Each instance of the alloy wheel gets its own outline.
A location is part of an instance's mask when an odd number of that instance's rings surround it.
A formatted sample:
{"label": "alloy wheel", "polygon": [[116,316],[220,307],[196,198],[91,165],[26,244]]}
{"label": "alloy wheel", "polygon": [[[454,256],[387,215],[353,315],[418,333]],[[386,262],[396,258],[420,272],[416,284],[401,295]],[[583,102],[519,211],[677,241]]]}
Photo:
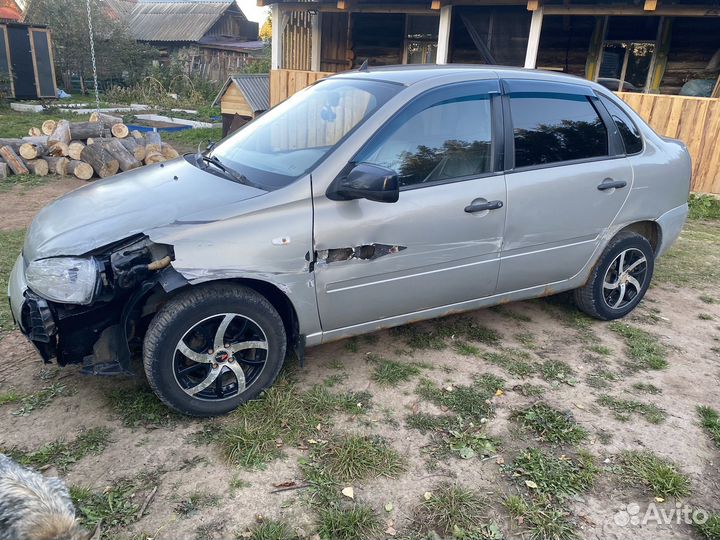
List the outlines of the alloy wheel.
{"label": "alloy wheel", "polygon": [[603,280],[603,298],[607,306],[612,309],[622,309],[635,299],[643,290],[647,276],[647,258],[641,250],[636,248],[631,248],[620,252],[608,267]]}

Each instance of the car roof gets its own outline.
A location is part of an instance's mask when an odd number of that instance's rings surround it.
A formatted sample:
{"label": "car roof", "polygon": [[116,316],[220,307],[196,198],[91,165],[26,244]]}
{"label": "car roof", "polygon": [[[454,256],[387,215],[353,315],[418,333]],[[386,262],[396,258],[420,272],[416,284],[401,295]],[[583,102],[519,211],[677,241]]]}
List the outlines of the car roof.
{"label": "car roof", "polygon": [[396,65],[377,67],[371,67],[343,72],[332,76],[339,78],[359,78],[390,82],[407,86],[428,80],[444,78],[450,75],[464,76],[470,79],[532,79],[577,84],[593,88],[599,88],[597,84],[577,76],[550,71],[536,70],[507,66],[460,64],[447,64],[443,65],[431,64],[424,65]]}

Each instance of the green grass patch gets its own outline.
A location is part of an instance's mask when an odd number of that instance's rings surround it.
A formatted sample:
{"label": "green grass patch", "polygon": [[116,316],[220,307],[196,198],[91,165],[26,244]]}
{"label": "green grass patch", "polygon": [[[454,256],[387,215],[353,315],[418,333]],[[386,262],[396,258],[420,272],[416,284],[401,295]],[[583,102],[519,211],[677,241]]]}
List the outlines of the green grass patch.
{"label": "green grass patch", "polygon": [[697,315],[698,319],[707,321],[711,320],[714,320],[714,317],[710,314],[705,313],[701,313]]}
{"label": "green grass patch", "polygon": [[529,332],[514,334],[514,338],[525,348],[530,350],[534,350],[538,348],[536,337],[533,333]]}
{"label": "green grass patch", "polygon": [[598,367],[587,375],[585,381],[588,386],[595,389],[606,389],[614,385],[612,383],[619,381],[620,377],[608,368],[604,367]]}
{"label": "green grass patch", "polygon": [[639,414],[648,422],[652,424],[659,424],[665,421],[666,413],[664,410],[653,404],[640,402],[635,400],[629,400],[617,398],[603,393],[597,400],[598,404],[613,411],[615,418],[623,422],[628,421],[633,414]]}
{"label": "green grass patch", "polygon": [[711,540],[720,540],[720,513],[710,513],[707,519],[704,523],[695,523],[694,527],[702,537]]}
{"label": "green grass patch", "polygon": [[531,317],[524,314],[508,308],[508,307],[501,305],[490,307],[490,311],[494,312],[508,319],[519,322],[524,322],[528,323],[532,321]]}
{"label": "green grass patch", "polygon": [[612,349],[606,346],[602,345],[591,345],[587,347],[588,351],[592,352],[601,356],[608,356],[612,354]]}
{"label": "green grass patch", "polygon": [[521,452],[513,462],[512,469],[513,477],[528,489],[530,493],[543,495],[561,499],[578,495],[586,491],[592,486],[598,470],[594,464],[592,456],[585,452],[579,452],[576,458],[564,456],[556,457],[536,448],[530,448]]}
{"label": "green grass patch", "polygon": [[55,399],[60,396],[68,396],[73,394],[74,390],[68,388],[64,385],[59,383],[54,383],[43,388],[37,392],[21,396],[19,401],[20,407],[17,411],[13,412],[13,416],[27,416],[36,410],[46,408]]}
{"label": "green grass patch", "polygon": [[720,448],[720,415],[718,411],[708,406],[698,406],[697,411],[701,421],[702,426],[718,448]]}
{"label": "green grass patch", "polygon": [[650,383],[637,382],[632,385],[633,389],[640,392],[652,395],[657,395],[662,393],[662,390],[656,386]]}
{"label": "green grass patch", "polygon": [[688,218],[694,220],[720,220],[720,198],[712,195],[691,193],[688,200],[689,210]]}
{"label": "green grass patch", "polygon": [[546,388],[543,386],[530,383],[523,383],[513,387],[513,390],[517,392],[526,397],[537,397],[541,396],[545,394]]}
{"label": "green grass patch", "polygon": [[609,325],[610,330],[618,334],[624,339],[627,349],[628,355],[631,361],[627,364],[630,369],[634,371],[649,369],[659,370],[667,367],[667,350],[660,342],[657,336],[642,329],[618,322],[614,322]]}
{"label": "green grass patch", "polygon": [[334,479],[338,482],[350,482],[379,477],[395,478],[405,470],[406,466],[405,460],[382,438],[356,435],[346,435],[334,438],[319,446],[313,453],[313,458],[329,477]]}
{"label": "green grass patch", "polygon": [[380,522],[376,514],[370,507],[358,504],[350,508],[339,508],[331,507],[320,511],[318,522],[318,534],[322,540],[359,540],[369,538],[375,538],[380,532]]}
{"label": "green grass patch", "polygon": [[537,372],[538,366],[532,361],[529,353],[519,349],[505,349],[498,352],[489,352],[484,354],[483,358],[487,361],[501,368],[514,376],[522,378],[529,377]]}
{"label": "green grass patch", "polygon": [[562,412],[543,403],[538,403],[521,410],[517,410],[512,413],[512,418],[518,422],[524,427],[534,432],[540,439],[551,443],[577,445],[588,437],[587,431],[577,423],[570,412]]}
{"label": "green grass patch", "polygon": [[416,429],[424,433],[431,432],[433,441],[429,452],[435,459],[444,459],[449,455],[454,455],[463,459],[470,459],[476,457],[487,457],[493,455],[497,452],[500,442],[496,439],[487,435],[481,425],[476,425],[471,422],[464,421],[461,417],[448,415],[438,416],[422,413],[416,413],[407,416],[405,420],[407,428]]}
{"label": "green grass patch", "polygon": [[443,537],[453,536],[457,538],[473,538],[469,535],[459,537],[459,533],[474,531],[481,527],[484,520],[487,504],[481,496],[472,490],[456,484],[444,483],[427,493],[417,511],[415,522],[421,524],[420,531],[425,532],[433,531]]}
{"label": "green grass patch", "polygon": [[662,458],[649,451],[625,451],[621,455],[619,460],[623,479],[626,483],[643,487],[655,497],[683,497],[690,494],[690,481],[688,477],[678,470],[676,466],[668,460]]}
{"label": "green grass patch", "polygon": [[177,503],[174,509],[175,513],[183,517],[189,517],[196,514],[202,510],[218,504],[221,499],[219,495],[196,491],[191,493]]}
{"label": "green grass patch", "polygon": [[107,395],[108,402],[112,409],[121,419],[124,426],[129,427],[142,427],[150,429],[162,427],[181,421],[184,417],[176,413],[163,404],[147,385],[143,384],[128,388],[119,388],[112,391]]}
{"label": "green grass patch", "polygon": [[539,370],[542,377],[547,381],[553,383],[573,383],[572,379],[574,372],[570,366],[565,362],[561,360],[546,360],[540,365]]}
{"label": "green grass patch", "polygon": [[277,520],[264,520],[264,521],[252,529],[250,539],[253,540],[293,540],[297,538],[292,529],[286,522]]}
{"label": "green grass patch", "polygon": [[[6,231],[0,231],[0,288],[4,297],[8,287],[8,279],[11,270],[21,252],[25,234],[23,229]],[[13,320],[9,304],[6,297],[0,303],[0,339],[6,331],[7,332],[13,328]]]}
{"label": "green grass patch", "polygon": [[111,430],[103,427],[96,427],[80,432],[75,439],[69,442],[55,441],[45,445],[34,451],[24,451],[16,448],[0,450],[22,465],[38,469],[48,466],[55,466],[59,471],[64,472],[71,468],[75,463],[88,454],[101,454],[111,441]]}
{"label": "green grass patch", "polygon": [[718,283],[720,279],[720,221],[688,221],[678,239],[673,245],[670,250],[657,260],[653,278],[653,282],[659,284],[664,283],[679,286],[688,286],[701,290],[706,290],[708,283]]}
{"label": "green grass patch", "polygon": [[713,304],[717,303],[717,301],[715,297],[711,295],[707,294],[703,294],[699,296],[699,298],[703,303],[708,304]]}
{"label": "green grass patch", "polygon": [[21,394],[13,390],[0,394],[0,406],[2,405],[20,402],[23,398],[23,394]]}
{"label": "green grass patch", "polygon": [[485,374],[476,378],[470,386],[450,386],[443,388],[439,388],[430,381],[422,380],[416,391],[420,396],[448,409],[461,416],[463,420],[481,424],[493,414],[493,406],[490,400],[496,392],[504,387],[504,380],[490,374]]}
{"label": "green grass patch", "polygon": [[411,349],[420,350],[424,349],[439,350],[446,348],[449,339],[481,343],[492,346],[500,345],[501,337],[497,331],[478,324],[469,316],[450,316],[431,321],[393,328],[392,333],[404,340]]}
{"label": "green grass patch", "polygon": [[44,121],[51,119],[54,120],[65,119],[75,122],[80,122],[89,120],[89,115],[80,115],[70,112],[65,113],[55,109],[50,110],[38,113],[16,111],[4,107],[0,109],[0,138],[20,138],[28,135],[30,128],[35,127],[40,127]]}
{"label": "green grass patch", "polygon": [[520,495],[510,495],[503,500],[503,505],[511,516],[522,528],[532,540],[568,540],[577,538],[576,526],[571,520],[569,512],[554,506],[543,497],[539,497],[527,499]]}
{"label": "green grass patch", "polygon": [[421,368],[417,365],[412,363],[401,362],[393,360],[374,354],[368,356],[368,361],[374,365],[372,371],[371,378],[381,386],[385,386],[394,387],[413,378],[421,372]]}
{"label": "green grass patch", "polygon": [[196,151],[199,144],[201,150],[204,150],[210,142],[219,142],[222,138],[222,129],[218,127],[211,128],[201,128],[184,130],[180,131],[163,133],[162,137],[164,142],[175,144],[184,145],[187,150]]}

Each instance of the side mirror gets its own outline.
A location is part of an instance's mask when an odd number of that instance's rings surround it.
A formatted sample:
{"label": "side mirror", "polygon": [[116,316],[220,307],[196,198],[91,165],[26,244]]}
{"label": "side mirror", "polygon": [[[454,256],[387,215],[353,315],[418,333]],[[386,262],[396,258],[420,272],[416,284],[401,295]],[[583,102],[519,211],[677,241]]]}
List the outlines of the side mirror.
{"label": "side mirror", "polygon": [[327,196],[332,200],[344,200],[365,199],[377,202],[392,203],[397,202],[399,198],[399,186],[397,173],[391,169],[367,163],[362,163],[355,166],[347,175],[336,180],[327,192]]}

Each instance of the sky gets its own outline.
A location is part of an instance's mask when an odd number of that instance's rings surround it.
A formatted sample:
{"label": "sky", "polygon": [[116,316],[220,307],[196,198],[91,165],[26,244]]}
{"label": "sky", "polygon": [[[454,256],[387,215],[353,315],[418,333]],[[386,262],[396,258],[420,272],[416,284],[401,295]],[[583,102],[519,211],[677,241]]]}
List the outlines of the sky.
{"label": "sky", "polygon": [[266,13],[269,9],[265,7],[256,7],[256,0],[238,0],[238,3],[245,14],[249,19],[255,21],[259,22],[263,22],[266,16]]}

